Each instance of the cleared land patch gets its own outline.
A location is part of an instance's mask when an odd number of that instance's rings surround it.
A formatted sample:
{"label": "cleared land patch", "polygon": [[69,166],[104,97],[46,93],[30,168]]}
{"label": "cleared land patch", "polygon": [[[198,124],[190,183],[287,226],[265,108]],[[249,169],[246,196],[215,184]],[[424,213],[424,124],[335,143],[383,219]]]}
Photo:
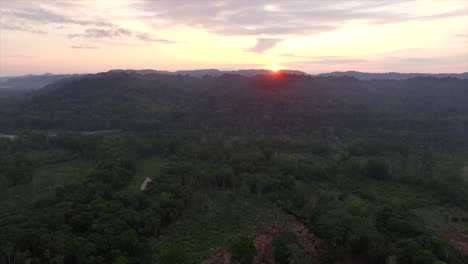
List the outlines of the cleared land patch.
{"label": "cleared land patch", "polygon": [[80,160],[71,160],[58,163],[42,166],[34,170],[33,179],[29,184],[15,186],[7,188],[0,193],[0,214],[7,212],[11,209],[22,207],[22,205],[30,203],[41,197],[48,194],[58,187],[79,183],[84,180],[91,170],[93,166],[91,162]]}
{"label": "cleared land patch", "polygon": [[151,156],[153,157],[146,158],[139,161],[137,165],[137,170],[130,182],[127,189],[131,192],[141,192],[142,183],[148,178],[153,180],[157,180],[157,175],[163,170],[165,162],[161,157],[157,156]]}
{"label": "cleared land patch", "polygon": [[154,239],[153,247],[157,257],[168,249],[177,246],[184,249],[193,260],[199,262],[206,260],[215,252],[231,242],[233,238],[240,234],[249,236],[258,232],[258,230],[265,230],[275,224],[282,223],[293,218],[277,207],[266,201],[256,199],[255,196],[250,197],[237,193],[226,193],[214,191],[207,193],[202,193],[196,196],[189,207],[176,223],[164,230],[160,239]]}

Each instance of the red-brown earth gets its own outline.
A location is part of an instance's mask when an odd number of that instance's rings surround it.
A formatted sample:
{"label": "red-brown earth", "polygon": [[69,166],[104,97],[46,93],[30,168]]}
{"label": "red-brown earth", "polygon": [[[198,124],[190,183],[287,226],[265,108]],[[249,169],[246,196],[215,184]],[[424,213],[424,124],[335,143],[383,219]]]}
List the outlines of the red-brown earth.
{"label": "red-brown earth", "polygon": [[[255,259],[255,263],[260,264],[274,264],[271,245],[272,240],[282,233],[288,231],[296,234],[304,248],[305,253],[309,260],[309,263],[321,263],[319,259],[322,254],[328,251],[328,247],[325,241],[324,241],[313,234],[302,224],[296,221],[290,220],[282,223],[275,224],[263,230],[256,232],[253,237],[254,243],[257,249],[258,253]],[[202,262],[202,264],[229,264],[230,256],[226,247],[221,247],[213,250],[210,258]]]}

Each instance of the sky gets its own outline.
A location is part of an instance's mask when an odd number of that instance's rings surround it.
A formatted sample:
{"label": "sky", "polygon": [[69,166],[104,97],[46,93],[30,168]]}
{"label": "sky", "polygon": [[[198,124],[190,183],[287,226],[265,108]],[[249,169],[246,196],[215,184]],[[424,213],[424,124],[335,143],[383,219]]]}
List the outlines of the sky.
{"label": "sky", "polygon": [[285,0],[281,1],[245,0],[122,0],[0,0],[0,76],[52,73],[91,73],[119,69],[183,70],[217,68],[223,70],[267,68],[277,67],[314,73],[351,70],[370,72],[400,72],[455,73],[468,71],[468,0],[358,0],[354,1],[320,0]]}

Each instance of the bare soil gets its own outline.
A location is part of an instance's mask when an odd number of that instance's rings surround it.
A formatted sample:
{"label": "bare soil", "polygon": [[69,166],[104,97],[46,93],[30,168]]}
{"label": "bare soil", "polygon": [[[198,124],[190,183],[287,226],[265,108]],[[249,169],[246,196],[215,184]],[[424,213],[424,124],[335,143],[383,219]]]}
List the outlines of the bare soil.
{"label": "bare soil", "polygon": [[448,230],[441,231],[441,236],[448,240],[452,242],[456,248],[460,250],[463,254],[468,254],[468,229],[464,228],[457,227],[457,228],[448,229]]}
{"label": "bare soil", "polygon": [[[296,221],[291,220],[286,222],[275,224],[261,231],[255,233],[253,239],[254,239],[254,243],[258,251],[258,255],[255,259],[255,263],[260,264],[274,264],[271,245],[272,240],[282,233],[288,231],[295,233],[299,238],[304,248],[305,253],[309,260],[309,263],[321,263],[319,259],[322,254],[328,251],[328,247],[326,242],[312,234],[304,225]],[[214,249],[210,258],[202,262],[202,264],[229,264],[230,257],[226,247],[222,247]]]}
{"label": "bare soil", "polygon": [[468,180],[468,166],[465,166],[462,171],[462,176],[467,182]]}

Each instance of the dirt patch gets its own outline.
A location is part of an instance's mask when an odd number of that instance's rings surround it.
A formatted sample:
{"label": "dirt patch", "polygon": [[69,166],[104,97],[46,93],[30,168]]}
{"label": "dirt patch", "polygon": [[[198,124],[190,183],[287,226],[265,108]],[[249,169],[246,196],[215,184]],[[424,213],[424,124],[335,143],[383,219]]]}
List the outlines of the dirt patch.
{"label": "dirt patch", "polygon": [[[264,230],[257,232],[253,237],[255,245],[258,251],[258,255],[255,259],[255,263],[262,264],[274,264],[271,245],[272,240],[282,233],[288,231],[295,233],[299,238],[304,248],[305,254],[309,259],[309,263],[321,263],[319,259],[322,254],[329,250],[326,242],[312,234],[304,225],[296,221],[289,221],[279,224],[275,224]],[[228,264],[229,262],[230,256],[225,246],[213,250],[212,255],[210,258],[202,262],[202,264]]]}
{"label": "dirt patch", "polygon": [[230,255],[225,248],[217,248],[212,251],[212,254],[210,258],[202,262],[202,264],[226,264],[230,263]]}
{"label": "dirt patch", "polygon": [[465,166],[462,171],[462,176],[467,182],[468,180],[468,166]]}
{"label": "dirt patch", "polygon": [[441,236],[448,240],[452,242],[456,248],[460,250],[463,254],[468,254],[468,229],[464,229],[459,227],[458,228],[448,229],[450,230],[441,231]]}
{"label": "dirt patch", "polygon": [[144,181],[142,183],[140,187],[140,191],[144,191],[146,189],[148,182],[149,184],[152,180],[151,178],[147,177],[146,177]]}

